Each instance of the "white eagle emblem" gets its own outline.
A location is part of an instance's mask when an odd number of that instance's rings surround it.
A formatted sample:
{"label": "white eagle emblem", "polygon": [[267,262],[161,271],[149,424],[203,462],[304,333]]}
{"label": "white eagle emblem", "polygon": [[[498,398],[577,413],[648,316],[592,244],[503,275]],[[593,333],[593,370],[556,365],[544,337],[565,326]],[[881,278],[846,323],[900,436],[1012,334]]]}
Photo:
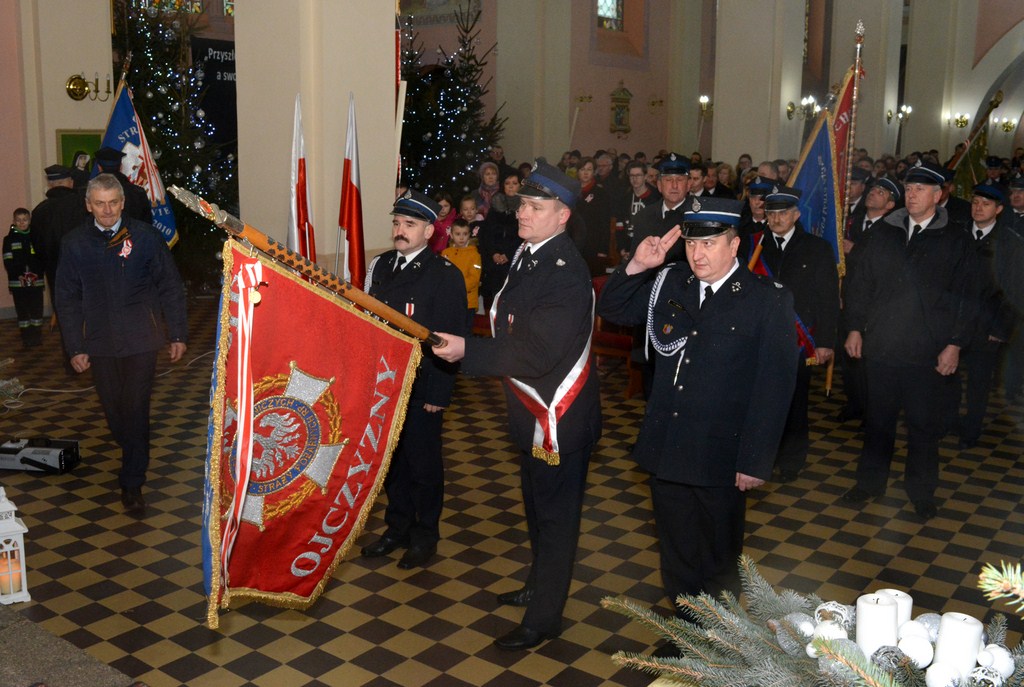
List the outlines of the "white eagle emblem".
{"label": "white eagle emblem", "polygon": [[700,212],[702,206],[701,205],[699,201],[695,198],[692,203],[692,210],[695,212]]}

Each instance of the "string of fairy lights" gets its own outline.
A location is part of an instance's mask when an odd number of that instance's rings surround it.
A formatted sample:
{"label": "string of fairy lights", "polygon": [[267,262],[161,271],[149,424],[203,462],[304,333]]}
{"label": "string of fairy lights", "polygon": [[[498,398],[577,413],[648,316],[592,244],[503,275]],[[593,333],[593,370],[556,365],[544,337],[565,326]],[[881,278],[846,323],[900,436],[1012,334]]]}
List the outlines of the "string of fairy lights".
{"label": "string of fairy lights", "polygon": [[429,194],[444,191],[460,196],[480,185],[476,173],[479,164],[486,159],[489,148],[500,140],[503,121],[496,116],[485,118],[482,97],[488,92],[480,80],[486,61],[477,54],[478,34],[475,28],[477,16],[464,12],[457,15],[459,35],[456,49],[449,53],[440,47],[436,48],[437,62],[433,65],[424,65],[424,52],[418,40],[411,15],[403,17],[401,23],[401,72],[408,85],[405,106],[402,147],[402,181]]}

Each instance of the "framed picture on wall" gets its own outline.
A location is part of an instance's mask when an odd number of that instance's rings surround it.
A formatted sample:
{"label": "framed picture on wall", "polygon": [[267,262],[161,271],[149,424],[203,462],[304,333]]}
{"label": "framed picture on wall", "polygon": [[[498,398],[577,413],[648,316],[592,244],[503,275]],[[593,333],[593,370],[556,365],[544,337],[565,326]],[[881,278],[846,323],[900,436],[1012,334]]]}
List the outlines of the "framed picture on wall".
{"label": "framed picture on wall", "polygon": [[90,170],[93,152],[100,148],[104,132],[100,130],[70,129],[71,130],[56,130],[57,144],[57,153],[58,163],[69,168],[78,167],[84,170]]}

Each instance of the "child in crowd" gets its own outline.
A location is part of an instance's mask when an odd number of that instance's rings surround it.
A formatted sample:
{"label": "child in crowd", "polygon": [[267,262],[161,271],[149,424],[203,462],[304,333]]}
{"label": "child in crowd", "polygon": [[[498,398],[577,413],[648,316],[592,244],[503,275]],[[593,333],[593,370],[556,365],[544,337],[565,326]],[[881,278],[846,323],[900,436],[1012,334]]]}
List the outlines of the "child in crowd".
{"label": "child in crowd", "polygon": [[462,198],[459,205],[459,216],[468,223],[470,230],[470,235],[475,245],[479,231],[480,225],[484,218],[478,211],[476,200],[472,195],[467,195]]}
{"label": "child in crowd", "polygon": [[470,245],[470,229],[469,222],[462,216],[453,221],[451,228],[451,239],[452,245],[443,251],[442,255],[459,268],[463,275],[466,284],[468,307],[468,322],[471,329],[474,316],[478,307],[478,292],[481,275],[481,256],[476,246]]}
{"label": "child in crowd", "polygon": [[434,223],[434,232],[429,241],[429,246],[435,253],[442,254],[444,250],[449,244],[451,224],[459,215],[453,207],[452,197],[447,193],[441,193],[435,194],[434,199],[441,206],[441,210],[438,214],[438,218]]}
{"label": "child in crowd", "polygon": [[32,245],[29,230],[31,212],[24,208],[17,208],[14,212],[10,232],[3,240],[2,253],[3,263],[8,276],[8,287],[12,294],[22,342],[24,348],[31,348],[41,344],[44,306],[44,285],[42,264]]}

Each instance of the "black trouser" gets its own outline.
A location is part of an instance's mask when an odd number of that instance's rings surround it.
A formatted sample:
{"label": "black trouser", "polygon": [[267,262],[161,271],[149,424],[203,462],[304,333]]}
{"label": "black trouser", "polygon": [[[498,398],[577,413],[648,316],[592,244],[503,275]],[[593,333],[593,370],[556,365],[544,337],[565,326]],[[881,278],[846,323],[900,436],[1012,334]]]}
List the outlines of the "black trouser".
{"label": "black trouser", "polygon": [[745,517],[746,495],[733,485],[718,487],[697,486],[665,481],[652,476],[649,480],[660,552],[663,586],[678,615],[683,615],[676,604],[678,595],[696,595],[705,592],[717,598],[724,589],[739,597],[741,587],[738,566],[743,544]]}
{"label": "black trouser", "polygon": [[898,418],[901,408],[904,412],[907,435],[907,455],[904,479],[906,492],[912,501],[931,499],[938,484],[938,444],[941,421],[938,410],[942,403],[942,387],[948,381],[930,366],[891,365],[866,359],[865,364],[868,386],[863,449],[857,468],[857,485],[869,492],[880,495],[885,492],[894,448]]}
{"label": "black trouser", "polygon": [[155,372],[157,351],[150,351],[125,357],[90,356],[90,360],[94,383],[112,435],[122,451],[122,466],[119,475],[120,486],[126,490],[141,487],[145,482],[149,459],[150,424],[149,420],[150,400]]}
{"label": "black trouser", "polygon": [[434,546],[439,539],[439,523],[444,501],[444,474],[442,454],[442,441],[443,411],[427,412],[422,401],[411,400],[408,406],[405,422],[384,483],[389,502],[385,512],[386,536],[407,541],[413,546]]}
{"label": "black trouser", "polygon": [[982,346],[962,351],[960,357],[961,367],[966,373],[966,414],[961,420],[960,438],[973,442],[980,436],[995,373],[1003,346],[997,342],[986,342]]}
{"label": "black trouser", "polygon": [[520,476],[529,536],[533,558],[526,586],[533,591],[521,624],[538,632],[557,635],[562,630],[562,616],[570,587],[580,527],[582,504],[592,445],[580,450],[560,453],[559,465],[552,466],[524,451],[520,454]]}
{"label": "black trouser", "polygon": [[843,387],[846,398],[845,412],[852,418],[862,418],[864,414],[864,409],[866,402],[866,373],[863,359],[851,358],[842,347],[836,352],[839,354],[842,368]]}
{"label": "black trouser", "polygon": [[808,406],[809,389],[811,378],[811,368],[805,364],[803,356],[799,360],[795,387],[776,459],[776,467],[781,470],[798,472],[805,466],[809,443]]}
{"label": "black trouser", "polygon": [[11,288],[11,292],[23,345],[28,346],[34,346],[41,343],[44,306],[44,289],[40,286],[34,287],[19,287]]}

